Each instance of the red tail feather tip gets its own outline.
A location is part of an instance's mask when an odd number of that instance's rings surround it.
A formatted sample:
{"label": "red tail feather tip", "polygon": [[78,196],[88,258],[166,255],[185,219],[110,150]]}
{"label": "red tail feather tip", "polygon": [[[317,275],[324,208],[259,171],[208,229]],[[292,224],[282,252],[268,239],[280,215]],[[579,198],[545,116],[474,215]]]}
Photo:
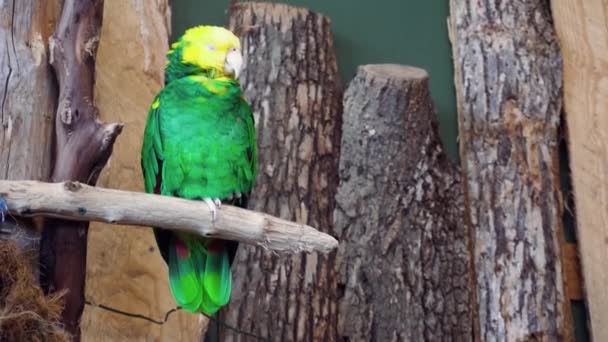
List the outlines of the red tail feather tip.
{"label": "red tail feather tip", "polygon": [[207,251],[213,253],[218,253],[222,251],[223,247],[223,245],[221,241],[217,240],[211,240],[207,245]]}
{"label": "red tail feather tip", "polygon": [[175,245],[177,256],[180,258],[186,258],[189,256],[189,252],[188,248],[184,242],[180,239],[176,239],[175,241]]}

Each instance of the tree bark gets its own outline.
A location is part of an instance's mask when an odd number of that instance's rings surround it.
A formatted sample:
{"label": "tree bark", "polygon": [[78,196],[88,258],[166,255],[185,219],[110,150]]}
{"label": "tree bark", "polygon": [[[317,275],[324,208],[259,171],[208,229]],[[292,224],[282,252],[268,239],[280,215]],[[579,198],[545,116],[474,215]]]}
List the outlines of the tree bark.
{"label": "tree bark", "polygon": [[[245,2],[233,5],[229,25],[241,38],[246,62],[242,83],[246,98],[250,101],[255,114],[258,142],[258,177],[249,208],[294,221],[320,227],[327,233],[333,234],[332,220],[337,182],[341,95],[329,18],[305,9],[278,4]],[[278,257],[261,249],[241,246],[234,267],[233,297],[225,316],[226,322],[243,330],[278,341],[335,341],[337,324],[335,252],[326,256],[315,254]],[[220,336],[222,341],[245,340],[244,336],[223,329]]]}
{"label": "tree bark", "polygon": [[469,341],[472,336],[471,325],[470,284],[468,236],[464,223],[463,192],[458,168],[447,158],[439,137],[437,120],[431,100],[427,73],[422,69],[396,65],[368,65],[360,67],[345,93],[340,165],[340,178],[335,215],[335,228],[341,241],[337,258],[340,271],[338,285],[344,292],[340,299],[339,337],[345,341]]}
{"label": "tree bark", "polygon": [[476,339],[483,341],[552,341],[568,339],[567,327],[569,320],[564,291],[558,234],[562,234],[562,204],[558,171],[558,130],[562,99],[562,60],[552,24],[549,2],[540,0],[499,2],[452,0],[450,23],[454,57],[462,159],[468,211],[467,223],[474,234],[474,260],[479,318]]}
{"label": "tree bark", "polygon": [[[110,156],[113,144],[122,128],[121,124],[103,124],[97,118],[97,110],[94,104],[95,60],[103,12],[103,0],[65,0],[61,17],[54,33],[49,42],[51,51],[50,60],[59,84],[59,101],[55,121],[56,138],[54,153],[55,160],[51,180],[55,182],[73,180],[94,185],[101,170]],[[88,223],[51,219],[46,222],[41,251],[43,283],[49,292],[67,290],[64,309],[62,313],[62,321],[75,340],[79,340],[80,334],[79,322],[84,306],[84,282],[86,274],[86,250]]]}
{"label": "tree bark", "polygon": [[[56,104],[57,89],[49,66],[47,62],[49,50],[47,40],[51,33],[52,26],[58,17],[59,6],[56,1],[21,0],[0,2],[0,43],[2,47],[0,57],[0,179],[17,179],[48,180],[51,168],[51,152],[53,128],[53,115]],[[40,234],[32,221],[19,219],[18,225],[13,221],[7,222],[0,227],[0,238],[9,238],[15,240],[19,246],[31,256],[32,265],[37,265]],[[35,266],[34,273],[38,274]]]}
{"label": "tree bark", "polygon": [[33,216],[38,215],[80,221],[93,221],[117,224],[157,227],[209,237],[233,240],[255,245],[271,251],[296,253],[307,252],[314,252],[328,253],[338,247],[338,240],[309,226],[288,221],[269,215],[226,205],[218,209],[216,220],[212,222],[210,213],[206,204],[200,201],[193,201],[167,196],[92,187],[77,182],[49,183],[30,181],[0,181],[0,195],[8,201],[9,212],[16,215]]}

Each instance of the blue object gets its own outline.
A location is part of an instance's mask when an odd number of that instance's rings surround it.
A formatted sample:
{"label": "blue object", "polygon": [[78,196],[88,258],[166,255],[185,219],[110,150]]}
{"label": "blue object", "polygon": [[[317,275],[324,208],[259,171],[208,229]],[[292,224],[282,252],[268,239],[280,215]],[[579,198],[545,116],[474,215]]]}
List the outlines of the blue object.
{"label": "blue object", "polygon": [[5,216],[8,212],[8,206],[6,202],[3,198],[4,197],[0,196],[0,224],[4,223],[5,221]]}

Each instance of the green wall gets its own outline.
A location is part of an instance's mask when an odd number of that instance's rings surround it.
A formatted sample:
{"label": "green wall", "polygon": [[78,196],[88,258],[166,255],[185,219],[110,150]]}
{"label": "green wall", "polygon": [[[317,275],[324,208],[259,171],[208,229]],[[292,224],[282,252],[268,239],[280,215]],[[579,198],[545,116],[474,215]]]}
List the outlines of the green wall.
{"label": "green wall", "polygon": [[[457,119],[450,45],[447,32],[448,0],[372,0],[285,0],[280,2],[306,7],[331,17],[341,77],[345,84],[355,75],[357,65],[376,63],[396,63],[417,66],[427,70],[431,78],[431,91],[440,120],[440,128],[444,144],[448,153],[453,159],[457,159]],[[182,34],[186,28],[201,24],[225,25],[227,21],[226,12],[229,0],[172,0],[174,38]]]}

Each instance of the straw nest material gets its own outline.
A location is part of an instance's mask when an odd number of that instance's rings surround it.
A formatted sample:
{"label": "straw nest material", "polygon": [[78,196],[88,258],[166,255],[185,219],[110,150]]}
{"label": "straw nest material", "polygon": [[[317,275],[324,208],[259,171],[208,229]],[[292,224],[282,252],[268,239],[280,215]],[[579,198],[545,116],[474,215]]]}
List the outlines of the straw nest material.
{"label": "straw nest material", "polygon": [[62,305],[61,297],[56,295],[47,297],[35,281],[26,257],[20,251],[12,241],[0,240],[0,341],[70,341],[69,336],[62,328],[60,321]]}

